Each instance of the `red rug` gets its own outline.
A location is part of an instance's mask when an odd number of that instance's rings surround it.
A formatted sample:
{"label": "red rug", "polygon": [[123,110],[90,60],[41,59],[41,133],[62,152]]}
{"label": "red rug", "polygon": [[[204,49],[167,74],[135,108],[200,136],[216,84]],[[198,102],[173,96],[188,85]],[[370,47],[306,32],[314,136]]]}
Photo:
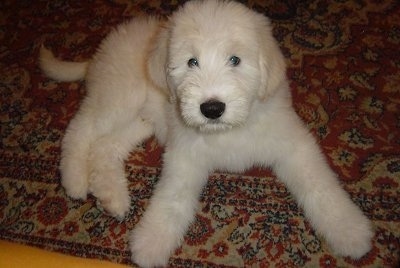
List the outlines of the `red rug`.
{"label": "red rug", "polygon": [[[334,256],[324,241],[314,232],[287,190],[268,170],[252,170],[244,174],[214,173],[201,197],[201,205],[195,222],[186,236],[183,246],[177,250],[170,260],[170,267],[353,267],[396,267],[400,261],[400,13],[400,1],[329,1],[317,0],[301,1],[287,0],[280,1],[249,1],[248,5],[272,18],[275,34],[286,57],[296,111],[304,120],[318,139],[332,167],[340,176],[343,186],[372,221],[376,232],[373,242],[373,251],[358,261]],[[0,7],[0,238],[74,255],[131,264],[127,243],[129,231],[135,226],[144,210],[160,173],[160,158],[162,150],[154,140],[149,140],[131,155],[126,167],[132,195],[132,208],[127,220],[121,223],[96,208],[96,199],[90,198],[86,202],[69,200],[60,184],[59,164],[60,143],[67,124],[76,111],[85,92],[84,83],[56,83],[45,78],[37,67],[38,50],[43,42],[64,59],[78,60],[90,58],[99,43],[112,27],[129,18],[143,14],[162,15],[170,14],[180,1],[60,1],[24,1],[2,0]]]}

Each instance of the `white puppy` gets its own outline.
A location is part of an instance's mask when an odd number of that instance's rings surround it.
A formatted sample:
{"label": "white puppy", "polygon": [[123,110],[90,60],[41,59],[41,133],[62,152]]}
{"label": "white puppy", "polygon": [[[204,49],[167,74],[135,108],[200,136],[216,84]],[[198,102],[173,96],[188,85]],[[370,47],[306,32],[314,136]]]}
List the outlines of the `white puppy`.
{"label": "white puppy", "polygon": [[69,125],[62,144],[61,174],[63,186],[70,197],[85,199],[88,193],[92,193],[106,210],[114,216],[123,217],[130,210],[130,199],[124,172],[123,161],[137,144],[154,134],[165,147],[163,174],[144,215],[133,231],[130,241],[133,261],[142,266],[166,265],[171,254],[181,243],[187,229],[194,219],[199,196],[210,172],[216,169],[240,172],[255,165],[266,167],[271,166],[279,178],[284,182],[296,199],[314,228],[323,236],[337,254],[358,258],[370,250],[373,233],[369,221],[341,187],[335,175],[329,167],[314,140],[292,108],[283,57],[272,35],[269,20],[238,3],[221,1],[197,1],[187,3],[164,22],[153,18],[133,20],[120,26],[109,34],[89,64],[58,61],[49,51],[43,48],[41,52],[41,67],[51,78],[67,81],[85,78],[87,82],[87,94],[78,113]]}

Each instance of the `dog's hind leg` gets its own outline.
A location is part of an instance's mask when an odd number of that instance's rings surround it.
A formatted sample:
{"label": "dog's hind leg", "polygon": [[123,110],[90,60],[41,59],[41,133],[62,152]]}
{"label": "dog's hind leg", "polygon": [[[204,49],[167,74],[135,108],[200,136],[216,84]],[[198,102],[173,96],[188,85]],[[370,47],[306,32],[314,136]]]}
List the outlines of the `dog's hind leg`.
{"label": "dog's hind leg", "polygon": [[90,145],[93,141],[93,129],[91,120],[86,116],[79,112],[71,121],[67,129],[64,137],[62,141],[62,145],[60,166],[61,178],[61,183],[66,191],[67,195],[75,199],[86,199],[88,191],[88,178],[87,159],[89,152]]}
{"label": "dog's hind leg", "polygon": [[93,143],[90,149],[88,164],[89,172],[89,191],[95,196],[102,207],[113,216],[119,218],[123,218],[130,208],[130,199],[124,167],[124,161],[128,156],[130,151],[139,144],[154,133],[154,128],[152,124],[137,118],[134,122],[129,122],[124,126],[114,129],[109,133],[102,136]]}

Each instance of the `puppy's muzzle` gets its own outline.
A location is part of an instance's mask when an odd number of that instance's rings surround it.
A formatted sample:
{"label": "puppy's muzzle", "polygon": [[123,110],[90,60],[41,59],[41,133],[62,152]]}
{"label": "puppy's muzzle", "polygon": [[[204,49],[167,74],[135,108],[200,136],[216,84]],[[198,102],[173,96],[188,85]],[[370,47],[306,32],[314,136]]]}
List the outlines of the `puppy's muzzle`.
{"label": "puppy's muzzle", "polygon": [[200,110],[203,115],[207,118],[212,119],[216,119],[220,117],[221,117],[225,110],[225,103],[215,100],[210,100],[206,102],[205,102],[200,105]]}

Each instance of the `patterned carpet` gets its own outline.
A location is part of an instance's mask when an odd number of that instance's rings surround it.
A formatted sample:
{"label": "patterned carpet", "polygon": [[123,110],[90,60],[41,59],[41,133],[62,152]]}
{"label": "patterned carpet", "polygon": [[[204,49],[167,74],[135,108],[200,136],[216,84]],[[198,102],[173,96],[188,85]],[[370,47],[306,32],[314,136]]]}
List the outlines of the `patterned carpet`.
{"label": "patterned carpet", "polygon": [[[253,169],[245,174],[216,173],[212,175],[201,197],[200,209],[182,247],[177,250],[170,260],[170,267],[394,267],[400,263],[400,11],[400,2],[395,0],[377,1],[272,0],[268,1],[249,1],[247,5],[270,17],[275,27],[274,31],[286,58],[296,110],[318,139],[332,167],[339,175],[345,189],[373,222],[376,233],[373,242],[373,251],[358,261],[334,256],[323,240],[313,231],[284,185],[277,180],[270,171]],[[169,15],[181,1],[149,1],[105,0],[71,1],[65,0],[43,1],[23,1],[1,0],[0,8],[0,238],[69,254],[112,261],[132,265],[127,245],[128,233],[140,219],[160,174],[160,157],[162,150],[152,138],[132,154],[126,166],[132,198],[132,208],[127,220],[122,222],[110,217],[97,208],[95,198],[90,198],[86,202],[69,200],[60,184],[59,163],[60,143],[67,124],[77,109],[85,90],[84,83],[56,83],[44,77],[37,66],[38,50],[43,42],[64,59],[80,60],[90,58],[101,40],[111,28],[129,18],[144,14]]]}

